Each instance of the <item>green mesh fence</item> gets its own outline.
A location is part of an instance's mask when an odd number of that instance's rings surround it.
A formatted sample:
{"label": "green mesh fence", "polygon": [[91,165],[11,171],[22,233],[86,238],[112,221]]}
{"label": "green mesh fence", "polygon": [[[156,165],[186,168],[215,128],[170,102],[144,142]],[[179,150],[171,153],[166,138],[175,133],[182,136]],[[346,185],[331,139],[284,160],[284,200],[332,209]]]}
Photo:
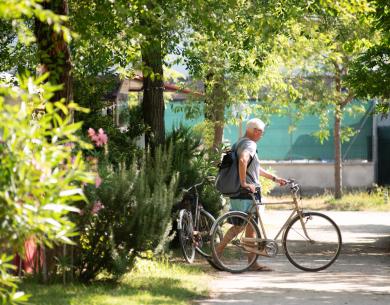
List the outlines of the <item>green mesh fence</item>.
{"label": "green mesh fence", "polygon": [[[289,134],[288,130],[291,123],[291,117],[286,117],[270,116],[270,123],[266,128],[264,136],[258,143],[258,152],[261,160],[309,160],[330,161],[334,159],[333,130],[333,119],[329,119],[330,125],[329,127],[330,135],[329,139],[321,144],[318,138],[313,135],[319,128],[319,121],[318,117],[308,115],[301,121],[297,125],[295,130]],[[348,160],[358,159],[367,160],[372,160],[372,127],[373,121],[371,113],[371,103],[366,103],[366,113],[359,113],[352,115],[345,115],[342,122],[342,126],[348,126],[359,132],[348,141],[342,144],[342,149],[343,159]],[[192,120],[186,120],[183,113],[174,113],[171,106],[167,106],[165,113],[165,120],[166,130],[169,131],[175,126],[177,126],[181,123],[187,126],[192,126],[202,121],[203,117]],[[239,127],[232,125],[227,125],[224,130],[224,141],[233,143],[239,138]]]}

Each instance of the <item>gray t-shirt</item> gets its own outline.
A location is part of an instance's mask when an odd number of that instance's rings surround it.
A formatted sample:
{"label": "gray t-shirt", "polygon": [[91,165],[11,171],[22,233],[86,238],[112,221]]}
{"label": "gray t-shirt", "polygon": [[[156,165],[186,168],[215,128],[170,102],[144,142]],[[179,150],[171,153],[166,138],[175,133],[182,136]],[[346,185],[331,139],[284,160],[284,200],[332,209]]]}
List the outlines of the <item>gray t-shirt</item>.
{"label": "gray t-shirt", "polygon": [[[237,148],[237,152],[238,158],[240,157],[241,153],[245,150],[247,150],[253,159],[249,166],[247,169],[246,183],[254,184],[260,187],[260,181],[259,177],[260,171],[260,163],[259,159],[257,155],[257,147],[256,142],[253,141],[248,138],[244,137],[242,138],[241,138],[234,144],[232,148],[235,149]],[[250,162],[249,160],[248,163]],[[250,178],[252,177],[253,179]]]}

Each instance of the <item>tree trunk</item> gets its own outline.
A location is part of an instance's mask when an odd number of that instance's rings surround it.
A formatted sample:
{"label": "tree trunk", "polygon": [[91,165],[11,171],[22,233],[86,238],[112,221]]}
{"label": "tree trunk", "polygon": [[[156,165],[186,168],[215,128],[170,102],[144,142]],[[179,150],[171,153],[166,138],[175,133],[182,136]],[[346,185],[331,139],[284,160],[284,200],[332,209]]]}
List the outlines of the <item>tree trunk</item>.
{"label": "tree trunk", "polygon": [[341,101],[341,76],[342,72],[340,67],[338,63],[334,61],[335,73],[335,88],[337,97],[337,101],[335,107],[334,137],[334,157],[335,161],[334,176],[335,199],[340,199],[342,196],[342,166],[341,143],[341,124],[343,104]]}
{"label": "tree trunk", "polygon": [[215,110],[213,111],[214,117],[214,136],[213,147],[214,149],[218,148],[221,144],[223,139],[224,119],[225,101],[225,97],[223,93],[222,86],[221,84],[216,84],[213,95],[214,99],[213,109]]}
{"label": "tree trunk", "polygon": [[48,274],[47,255],[46,248],[44,244],[42,244],[43,255],[42,270],[42,278],[41,278],[43,283],[47,284],[48,282],[49,277]]}
{"label": "tree trunk", "polygon": [[226,103],[227,97],[224,91],[223,84],[223,77],[219,78],[215,78],[213,74],[209,74],[207,78],[207,84],[211,84],[206,86],[206,97],[205,118],[213,122],[214,129],[213,148],[216,149],[221,145],[223,138],[224,120],[225,122],[224,114]]}
{"label": "tree trunk", "polygon": [[[55,94],[51,100],[55,102],[65,98],[65,103],[67,103],[73,99],[73,91],[71,75],[72,66],[70,49],[61,32],[58,33],[54,31],[51,25],[42,22],[36,18],[35,21],[35,35],[37,40],[38,52],[38,57],[40,65],[38,73],[41,74],[48,72],[50,73],[48,81],[53,84],[62,84],[62,89],[55,92]],[[51,1],[43,1],[42,6],[46,9],[48,9],[59,15],[68,15],[68,0],[53,0]]]}
{"label": "tree trunk", "polygon": [[164,100],[163,93],[164,89],[162,57],[161,41],[155,38],[145,42],[141,49],[143,66],[143,98],[142,107],[144,120],[145,124],[151,129],[146,133],[145,141],[146,145],[153,145],[163,144],[165,137],[164,114]]}
{"label": "tree trunk", "polygon": [[341,106],[337,104],[336,107],[335,111],[334,134],[334,146],[335,166],[334,171],[335,177],[334,175],[335,181],[335,198],[339,200],[342,196],[342,169],[341,146],[341,119],[342,113]]}

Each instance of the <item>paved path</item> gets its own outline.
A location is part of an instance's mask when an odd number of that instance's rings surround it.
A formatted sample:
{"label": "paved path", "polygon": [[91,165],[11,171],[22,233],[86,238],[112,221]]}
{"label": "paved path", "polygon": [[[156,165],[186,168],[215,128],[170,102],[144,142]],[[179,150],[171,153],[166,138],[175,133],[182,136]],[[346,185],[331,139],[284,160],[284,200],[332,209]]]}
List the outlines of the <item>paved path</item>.
{"label": "paved path", "polygon": [[[266,264],[274,269],[274,272],[248,272],[237,275],[219,271],[211,285],[212,295],[210,299],[197,301],[196,304],[203,305],[231,304],[248,305],[256,304],[269,305],[326,305],[343,305],[347,304],[368,305],[374,304],[381,305],[390,305],[390,213],[364,212],[325,212],[339,225],[343,238],[343,247],[341,255],[335,263],[329,269],[315,273],[310,273],[301,271],[290,264],[286,257],[282,254],[273,259],[267,258],[259,258],[259,262]],[[272,230],[288,216],[285,212],[273,211],[266,211],[267,227]]]}

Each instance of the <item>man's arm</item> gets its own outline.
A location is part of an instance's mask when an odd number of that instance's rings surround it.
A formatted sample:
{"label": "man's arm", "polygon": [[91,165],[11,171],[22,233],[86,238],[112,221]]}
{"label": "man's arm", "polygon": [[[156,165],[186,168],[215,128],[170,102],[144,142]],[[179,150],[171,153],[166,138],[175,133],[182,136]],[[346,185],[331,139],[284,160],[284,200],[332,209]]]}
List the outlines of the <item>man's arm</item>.
{"label": "man's arm", "polygon": [[249,189],[250,191],[254,193],[256,190],[256,188],[254,184],[248,184],[246,181],[246,174],[248,163],[251,157],[249,151],[247,150],[243,150],[240,155],[239,160],[239,174],[241,187]]}
{"label": "man's arm", "polygon": [[269,179],[273,180],[273,181],[278,183],[282,186],[286,184],[287,182],[287,180],[283,178],[277,177],[279,176],[274,175],[271,173],[260,167],[260,176],[262,176]]}

